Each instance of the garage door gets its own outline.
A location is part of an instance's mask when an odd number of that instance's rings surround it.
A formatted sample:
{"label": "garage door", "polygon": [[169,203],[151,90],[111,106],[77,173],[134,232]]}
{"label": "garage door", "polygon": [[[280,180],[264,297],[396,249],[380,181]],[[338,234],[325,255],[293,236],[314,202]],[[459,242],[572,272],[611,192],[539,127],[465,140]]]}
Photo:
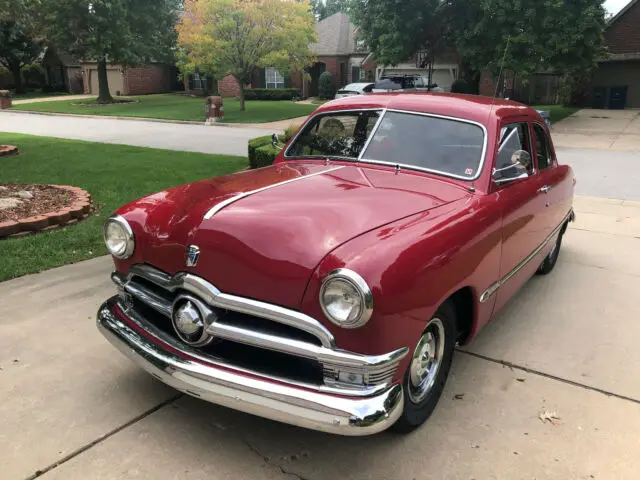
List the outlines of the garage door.
{"label": "garage door", "polygon": [[[448,68],[444,69],[434,69],[432,73],[432,82],[435,83],[446,91],[450,91],[453,81],[455,80],[452,76]],[[390,69],[385,69],[383,75],[421,75],[426,78],[427,76],[426,70],[422,71],[403,69],[398,69],[388,68]]]}
{"label": "garage door", "polygon": [[[107,69],[107,76],[109,87],[110,94],[114,96],[117,95],[117,92],[121,92],[121,94],[124,94],[123,89],[123,79],[121,71],[116,68],[111,69]],[[90,69],[90,86],[92,94],[97,95],[99,91],[98,82],[98,74],[97,69]]]}

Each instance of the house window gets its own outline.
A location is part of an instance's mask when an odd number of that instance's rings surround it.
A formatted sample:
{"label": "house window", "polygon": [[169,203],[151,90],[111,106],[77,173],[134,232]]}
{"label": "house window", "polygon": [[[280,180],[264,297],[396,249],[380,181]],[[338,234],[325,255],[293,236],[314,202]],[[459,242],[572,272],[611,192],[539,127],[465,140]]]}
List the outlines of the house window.
{"label": "house window", "polygon": [[358,52],[362,52],[366,50],[366,45],[364,40],[360,39],[359,39],[357,40],[356,41],[356,51]]}
{"label": "house window", "polygon": [[191,89],[195,90],[199,89],[203,90],[205,89],[206,81],[206,77],[203,75],[198,74],[200,73],[193,73],[191,76]]}
{"label": "house window", "polygon": [[265,69],[266,88],[285,88],[285,80],[283,75],[275,68],[270,67]]}

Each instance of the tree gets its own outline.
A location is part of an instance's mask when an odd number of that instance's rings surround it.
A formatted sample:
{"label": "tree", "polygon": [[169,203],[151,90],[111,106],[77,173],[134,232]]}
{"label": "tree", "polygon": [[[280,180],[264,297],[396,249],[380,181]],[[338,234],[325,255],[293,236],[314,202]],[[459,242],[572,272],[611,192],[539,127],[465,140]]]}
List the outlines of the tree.
{"label": "tree", "polygon": [[85,59],[95,60],[97,65],[99,93],[98,103],[108,103],[113,101],[108,88],[107,63],[117,63],[129,66],[161,61],[172,61],[176,37],[175,28],[180,2],[179,0],[41,0],[39,8],[40,14],[40,23],[49,40],[62,50]]}
{"label": "tree", "polygon": [[311,9],[319,21],[324,19],[336,13],[340,12],[349,13],[349,0],[310,0]]}
{"label": "tree", "polygon": [[41,51],[41,43],[35,39],[35,31],[28,15],[26,2],[15,0],[0,0],[0,63],[10,71],[13,77],[15,91],[21,94],[24,90],[21,71],[24,66],[36,60]]}
{"label": "tree", "polygon": [[401,2],[394,0],[350,0],[350,10],[352,18],[380,64],[395,65],[411,57],[416,51],[426,49],[435,54],[444,47],[454,47],[460,56],[467,80],[477,83],[480,71],[485,70],[498,74],[504,57],[504,68],[525,78],[538,71],[552,70],[568,75],[581,74],[593,67],[603,53],[604,11],[601,0],[503,0],[409,0]]}
{"label": "tree", "polygon": [[211,74],[218,80],[230,73],[236,79],[240,87],[240,110],[245,111],[244,87],[251,82],[254,71],[262,67],[276,67],[284,76],[294,70],[300,72],[313,63],[313,55],[309,48],[310,44],[316,40],[314,17],[308,1],[292,2],[284,0],[184,0],[185,12],[178,26],[178,45],[188,58],[181,65],[188,70],[197,66]]}

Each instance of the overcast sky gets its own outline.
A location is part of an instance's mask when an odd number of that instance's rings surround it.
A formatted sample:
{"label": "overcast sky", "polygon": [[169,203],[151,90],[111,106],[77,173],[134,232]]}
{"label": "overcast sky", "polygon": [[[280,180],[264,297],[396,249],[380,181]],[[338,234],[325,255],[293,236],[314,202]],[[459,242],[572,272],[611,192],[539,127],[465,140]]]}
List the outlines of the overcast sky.
{"label": "overcast sky", "polygon": [[606,0],[604,4],[605,8],[611,13],[614,14],[618,13],[625,5],[629,3],[630,0]]}

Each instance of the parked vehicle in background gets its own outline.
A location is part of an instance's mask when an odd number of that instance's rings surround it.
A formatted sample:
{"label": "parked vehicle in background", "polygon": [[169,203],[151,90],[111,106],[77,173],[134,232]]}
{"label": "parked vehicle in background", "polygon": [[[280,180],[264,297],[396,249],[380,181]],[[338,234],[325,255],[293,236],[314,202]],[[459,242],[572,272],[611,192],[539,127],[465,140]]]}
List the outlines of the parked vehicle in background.
{"label": "parked vehicle in background", "polygon": [[347,85],[341,89],[337,91],[334,98],[337,99],[355,95],[359,95],[369,93],[371,93],[375,83],[366,82],[368,83],[352,83]]}
{"label": "parked vehicle in background", "polygon": [[383,76],[374,84],[373,93],[377,93],[393,91],[405,92],[416,91],[427,91],[441,93],[445,90],[433,82],[430,86],[427,78],[419,75],[390,75],[388,76]]}
{"label": "parked vehicle in background", "polygon": [[447,381],[457,341],[465,345],[481,328],[492,320],[534,273],[547,274],[555,267],[568,223],[573,220],[574,175],[570,167],[558,163],[547,126],[536,110],[515,102],[470,95],[400,94],[358,95],[329,102],[318,108],[277,156],[274,165],[175,187],[134,201],[118,209],[104,226],[105,242],[116,263],[112,278],[118,292],[100,307],[97,320],[100,332],[124,354],[164,383],[200,399],[291,424],[342,435],[367,435],[392,427],[407,433],[424,423],[435,408]]}

